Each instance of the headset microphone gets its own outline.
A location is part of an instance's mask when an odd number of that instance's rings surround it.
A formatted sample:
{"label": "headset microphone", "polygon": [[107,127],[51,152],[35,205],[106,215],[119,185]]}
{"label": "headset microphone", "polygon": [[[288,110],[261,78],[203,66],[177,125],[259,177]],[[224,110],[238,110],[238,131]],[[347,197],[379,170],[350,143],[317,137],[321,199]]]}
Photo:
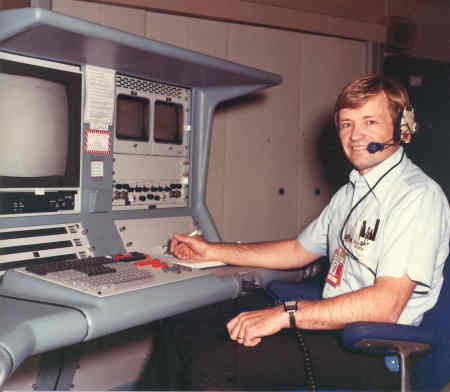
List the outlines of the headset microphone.
{"label": "headset microphone", "polygon": [[390,140],[390,141],[383,143],[376,142],[372,142],[367,145],[367,151],[372,154],[377,152],[379,151],[383,151],[386,147],[390,147],[401,143],[393,139]]}
{"label": "headset microphone", "polygon": [[385,144],[376,142],[372,142],[368,144],[367,148],[368,152],[372,154],[378,152],[378,151],[382,151],[384,150]]}

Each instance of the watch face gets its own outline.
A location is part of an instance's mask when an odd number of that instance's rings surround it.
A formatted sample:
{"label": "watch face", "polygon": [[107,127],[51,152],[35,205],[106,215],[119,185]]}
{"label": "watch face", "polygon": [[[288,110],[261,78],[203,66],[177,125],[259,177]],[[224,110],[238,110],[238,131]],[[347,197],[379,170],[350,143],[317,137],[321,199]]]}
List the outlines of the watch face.
{"label": "watch face", "polygon": [[297,309],[297,301],[293,300],[289,300],[291,301],[285,301],[284,303],[284,307],[285,311],[296,311]]}

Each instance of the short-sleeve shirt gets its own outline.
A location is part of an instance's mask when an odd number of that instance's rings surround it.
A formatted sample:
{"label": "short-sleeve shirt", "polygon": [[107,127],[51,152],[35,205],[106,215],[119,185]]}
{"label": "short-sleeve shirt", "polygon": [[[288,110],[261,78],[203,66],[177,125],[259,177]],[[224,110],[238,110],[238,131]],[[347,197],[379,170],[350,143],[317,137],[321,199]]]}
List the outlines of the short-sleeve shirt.
{"label": "short-sleeve shirt", "polygon": [[323,298],[329,298],[361,289],[373,285],[378,277],[401,277],[407,274],[412,281],[416,282],[416,287],[397,321],[402,324],[419,325],[425,312],[433,307],[437,301],[443,281],[443,267],[449,251],[450,225],[450,217],[449,204],[441,187],[405,156],[403,148],[399,148],[396,152],[364,175],[355,170],[350,173],[350,181],[337,192],[318,218],[314,221],[299,235],[298,239],[304,248],[314,253],[329,257],[331,265],[330,270],[338,270],[341,280],[337,279],[331,274],[324,287]]}

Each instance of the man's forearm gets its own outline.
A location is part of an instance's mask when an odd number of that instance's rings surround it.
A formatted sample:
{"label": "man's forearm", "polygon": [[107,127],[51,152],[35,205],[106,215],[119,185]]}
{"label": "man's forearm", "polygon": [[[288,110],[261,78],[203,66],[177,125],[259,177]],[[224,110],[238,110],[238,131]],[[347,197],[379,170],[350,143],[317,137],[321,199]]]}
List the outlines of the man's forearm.
{"label": "man's forearm", "polygon": [[[314,301],[298,300],[299,307],[295,315],[297,328],[308,329],[340,329],[349,323],[359,321],[396,322],[415,287],[415,283],[406,275],[400,278],[386,277],[378,278],[375,285],[361,290],[333,298]],[[289,318],[282,305],[260,310],[241,313],[226,324],[231,338],[246,346],[253,346],[259,343],[264,336],[272,335],[282,329],[289,327]]]}
{"label": "man's forearm", "polygon": [[340,329],[349,323],[359,321],[390,322],[397,322],[398,319],[415,286],[414,282],[410,281],[408,277],[404,276],[403,278],[383,278],[373,286],[362,289],[358,291],[338,296],[338,297],[314,301],[299,301],[299,310],[296,314],[296,324],[299,328],[306,329]]}
{"label": "man's forearm", "polygon": [[299,310],[296,315],[296,326],[302,329],[321,330],[341,329],[349,323],[357,321],[381,321],[374,310],[375,306],[365,304],[366,293],[362,291],[339,296],[334,298],[312,301],[299,300],[298,305]]}
{"label": "man's forearm", "polygon": [[243,244],[241,243],[212,243],[208,252],[212,259],[235,265],[256,267],[284,269],[295,268],[301,267],[308,264],[320,256],[307,251],[301,246],[297,239],[280,241]]}

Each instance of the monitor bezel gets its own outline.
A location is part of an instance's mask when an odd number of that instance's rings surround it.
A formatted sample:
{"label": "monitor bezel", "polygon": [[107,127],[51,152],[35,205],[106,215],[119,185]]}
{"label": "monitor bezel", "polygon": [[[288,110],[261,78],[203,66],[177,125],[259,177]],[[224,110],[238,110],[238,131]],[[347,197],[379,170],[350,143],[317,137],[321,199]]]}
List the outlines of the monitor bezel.
{"label": "monitor bezel", "polygon": [[[81,190],[83,165],[82,162],[82,121],[83,115],[82,111],[83,103],[83,74],[79,66],[31,57],[0,51],[0,62],[15,66],[15,71],[7,73],[22,76],[33,76],[38,77],[47,70],[52,75],[59,79],[64,83],[72,83],[72,88],[76,89],[77,98],[67,97],[72,100],[70,104],[75,113],[70,113],[71,121],[69,133],[69,146],[68,159],[65,170],[65,177],[67,177],[67,171],[70,170],[75,180],[67,185],[58,185],[46,184],[38,181],[33,184],[33,180],[29,181],[26,185],[22,186],[19,179],[17,185],[9,186],[0,186],[0,192],[17,192],[32,193],[38,196],[45,195],[46,193],[62,191],[73,191],[75,194],[75,207],[71,210],[61,210],[54,212],[36,212],[20,214],[1,215],[5,217],[10,216],[18,217],[23,216],[66,214],[80,213],[81,209]],[[40,77],[45,80],[56,81],[45,77]],[[77,87],[73,87],[76,83]]]}

